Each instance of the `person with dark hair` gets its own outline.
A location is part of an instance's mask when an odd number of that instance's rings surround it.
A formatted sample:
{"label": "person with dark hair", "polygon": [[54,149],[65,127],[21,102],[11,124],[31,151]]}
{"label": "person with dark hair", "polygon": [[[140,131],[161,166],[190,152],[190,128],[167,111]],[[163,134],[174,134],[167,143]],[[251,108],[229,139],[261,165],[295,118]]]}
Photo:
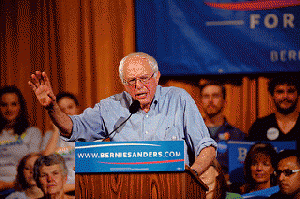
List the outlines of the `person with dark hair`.
{"label": "person with dark hair", "polygon": [[283,75],[279,74],[278,76],[270,80],[268,87],[270,93],[276,108],[276,111],[265,117],[256,119],[256,120],[250,128],[247,139],[249,141],[296,141],[299,149],[300,137],[300,121],[299,112],[297,109],[299,98],[299,78],[291,75]]}
{"label": "person with dark hair", "polygon": [[25,100],[21,92],[17,87],[13,86],[6,86],[0,89],[0,155],[1,159],[0,166],[0,191],[1,191],[13,188],[14,184],[14,180],[16,175],[16,167],[20,159],[24,156],[32,152],[37,152],[40,150],[40,146],[42,138],[42,134],[40,130],[36,127],[30,127]]}
{"label": "person with dark hair", "polygon": [[79,112],[75,109],[78,109],[79,105],[78,99],[75,96],[75,95],[69,92],[61,92],[56,95],[56,100],[63,112],[70,115],[74,115]]}
{"label": "person with dark hair", "polygon": [[273,199],[299,199],[300,197],[300,155],[298,151],[294,150],[284,150],[279,153],[278,158],[278,165],[277,163],[275,174],[277,178],[279,186],[279,192],[275,193],[268,198]]}
{"label": "person with dark hair", "polygon": [[204,121],[209,130],[211,137],[218,143],[217,154],[217,160],[221,165],[228,179],[228,156],[227,141],[244,141],[245,135],[240,129],[229,124],[223,112],[224,108],[226,104],[226,90],[224,86],[218,82],[210,81],[200,86],[200,90],[202,106],[203,112],[205,113],[204,117]]}
{"label": "person with dark hair", "polygon": [[241,195],[234,193],[229,192],[229,186],[227,183],[222,167],[219,163],[217,159],[214,159],[209,168],[202,174],[199,177],[202,182],[207,185],[208,189],[206,193],[206,199],[234,199],[232,198],[238,199],[242,199]]}
{"label": "person with dark hair", "polygon": [[228,185],[227,185],[223,171],[221,166],[215,158],[212,163],[208,169],[199,177],[202,181],[202,182],[208,186],[208,190],[206,193],[206,199],[225,199],[226,195],[226,193],[229,189]]}
{"label": "person with dark hair", "polygon": [[75,198],[75,196],[71,196],[64,193],[64,186],[67,180],[68,171],[63,157],[57,154],[51,154],[53,155],[46,156],[42,156],[37,159],[34,165],[34,178],[37,183],[37,186],[43,191],[44,195],[45,196],[41,199],[68,199]]}
{"label": "person with dark hair", "polygon": [[[58,105],[49,80],[45,72],[36,71],[31,77],[31,81],[28,82],[42,106],[46,108],[53,122],[60,130],[60,132],[66,141],[102,141],[109,137],[112,142],[141,141],[169,141],[184,140],[185,150],[185,154],[184,158],[185,164],[190,166],[199,175],[207,169],[216,155],[216,150],[217,144],[210,136],[207,128],[193,98],[183,89],[174,87],[163,87],[158,84],[161,75],[156,60],[151,56],[145,53],[139,52],[135,52],[126,56],[120,61],[119,70],[120,79],[124,87],[125,91],[102,100],[93,107],[85,109],[83,113],[79,115],[68,115],[63,112]],[[132,104],[138,105],[131,111]]]}
{"label": "person with dark hair", "polygon": [[260,143],[260,142],[253,145],[248,152],[245,159],[244,166],[244,172],[246,184],[240,187],[240,193],[243,194],[261,190],[269,188],[276,185],[276,179],[275,181],[274,171],[276,167],[277,161],[276,156],[277,158],[277,153],[273,146],[269,143]]}
{"label": "person with dark hair", "polygon": [[34,199],[43,197],[44,194],[40,188],[38,188],[36,182],[33,177],[33,168],[35,161],[42,155],[39,153],[30,153],[21,159],[17,168],[17,172],[15,188],[16,191],[10,194],[6,199]]}
{"label": "person with dark hair", "polygon": [[[75,142],[66,142],[60,138],[60,133],[58,128],[54,124],[52,130],[46,131],[42,145],[42,149],[44,150],[44,155],[49,155],[55,153],[59,154],[65,158],[66,164],[68,168],[68,179],[66,183],[65,190],[66,192],[75,191],[75,169],[74,171],[75,165]],[[61,110],[65,113],[69,115],[74,115],[78,114],[78,110],[79,103],[77,99],[74,94],[67,92],[61,92],[56,95],[56,100]]]}

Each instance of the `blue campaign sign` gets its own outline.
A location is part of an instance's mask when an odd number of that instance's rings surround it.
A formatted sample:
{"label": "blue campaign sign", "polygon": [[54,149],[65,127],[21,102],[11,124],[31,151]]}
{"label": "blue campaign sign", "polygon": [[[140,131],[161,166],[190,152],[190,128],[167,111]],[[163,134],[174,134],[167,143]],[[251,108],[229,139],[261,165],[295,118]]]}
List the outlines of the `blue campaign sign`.
{"label": "blue campaign sign", "polygon": [[189,74],[193,75],[206,74],[231,74],[242,73],[246,74],[255,73],[280,72],[291,72],[300,71],[300,23],[299,0],[283,0],[279,1],[269,0],[192,0],[185,1],[179,0],[154,0],[156,1],[135,0],[136,32],[136,50],[148,53],[157,59],[162,75],[184,75]]}
{"label": "blue campaign sign", "polygon": [[[251,147],[256,142],[245,142],[229,141],[228,144],[228,151],[229,165],[229,169],[230,181],[233,183],[243,183],[244,181],[244,172],[243,170],[244,166],[244,162],[247,154]],[[286,149],[296,149],[296,142],[270,142],[274,147],[277,152],[279,152]]]}
{"label": "blue campaign sign", "polygon": [[256,191],[242,195],[243,199],[262,199],[270,197],[272,194],[276,193],[280,190],[279,187],[280,186],[273,186],[273,187],[257,191]]}
{"label": "blue campaign sign", "polygon": [[75,165],[76,163],[75,171],[76,173],[97,172],[127,172],[172,171],[184,171],[184,141],[147,141],[143,142],[75,142]]}

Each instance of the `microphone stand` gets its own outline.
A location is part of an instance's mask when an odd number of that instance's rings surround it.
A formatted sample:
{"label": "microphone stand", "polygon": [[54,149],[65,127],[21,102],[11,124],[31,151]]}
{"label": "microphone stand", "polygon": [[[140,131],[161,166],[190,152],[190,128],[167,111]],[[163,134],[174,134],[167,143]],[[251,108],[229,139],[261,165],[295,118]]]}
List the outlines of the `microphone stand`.
{"label": "microphone stand", "polygon": [[116,128],[103,139],[102,142],[110,142],[111,140],[109,136],[118,129],[127,121],[129,120],[129,119],[133,114],[132,112],[129,117],[124,121]]}

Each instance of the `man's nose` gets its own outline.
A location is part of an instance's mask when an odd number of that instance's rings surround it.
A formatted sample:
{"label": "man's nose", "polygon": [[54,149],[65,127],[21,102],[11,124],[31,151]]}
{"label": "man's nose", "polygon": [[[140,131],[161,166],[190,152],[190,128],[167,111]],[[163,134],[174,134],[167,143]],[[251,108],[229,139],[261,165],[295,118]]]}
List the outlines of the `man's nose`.
{"label": "man's nose", "polygon": [[52,182],[53,181],[53,177],[50,175],[47,176],[47,181],[50,182]]}
{"label": "man's nose", "polygon": [[279,181],[283,181],[286,176],[285,177],[284,173],[280,173],[279,177],[278,178]]}
{"label": "man's nose", "polygon": [[12,105],[8,105],[7,107],[9,111],[12,111],[13,110],[13,106]]}
{"label": "man's nose", "polygon": [[261,170],[262,168],[262,164],[257,164],[256,166],[256,170]]}
{"label": "man's nose", "polygon": [[286,98],[288,97],[288,92],[286,91],[283,92],[283,97]]}
{"label": "man's nose", "polygon": [[140,88],[144,87],[144,84],[138,79],[136,79],[135,86],[135,88]]}

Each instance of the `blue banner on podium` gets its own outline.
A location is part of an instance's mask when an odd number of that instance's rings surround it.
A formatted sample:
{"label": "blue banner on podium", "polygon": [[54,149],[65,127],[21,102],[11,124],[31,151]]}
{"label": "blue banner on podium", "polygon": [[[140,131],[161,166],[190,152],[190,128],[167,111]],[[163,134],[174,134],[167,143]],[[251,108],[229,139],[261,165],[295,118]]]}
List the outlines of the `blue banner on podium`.
{"label": "blue banner on podium", "polygon": [[90,173],[99,172],[140,172],[163,171],[184,171],[184,141],[143,141],[139,142],[75,142],[75,172],[78,173],[86,172]]}

